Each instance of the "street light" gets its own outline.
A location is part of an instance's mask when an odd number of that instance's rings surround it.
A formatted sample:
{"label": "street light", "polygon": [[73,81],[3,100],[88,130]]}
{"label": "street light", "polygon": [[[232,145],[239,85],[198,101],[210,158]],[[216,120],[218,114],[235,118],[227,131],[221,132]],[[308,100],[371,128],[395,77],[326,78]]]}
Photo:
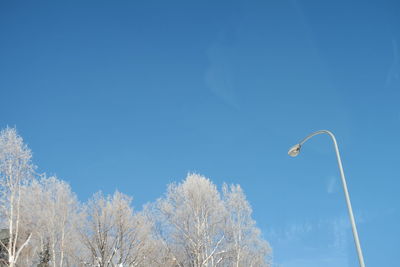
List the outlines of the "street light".
{"label": "street light", "polygon": [[341,160],[339,151],[336,139],[332,132],[325,130],[321,130],[310,134],[302,140],[297,144],[289,149],[288,154],[292,157],[296,157],[300,152],[302,146],[307,140],[316,135],[321,134],[327,134],[331,137],[333,141],[339,168],[344,192],[348,210],[349,215],[352,228],[353,235],[358,256],[360,265],[360,267],[365,267],[363,256],[358,235],[355,221],[350,200],[350,197],[348,191],[344,173]]}

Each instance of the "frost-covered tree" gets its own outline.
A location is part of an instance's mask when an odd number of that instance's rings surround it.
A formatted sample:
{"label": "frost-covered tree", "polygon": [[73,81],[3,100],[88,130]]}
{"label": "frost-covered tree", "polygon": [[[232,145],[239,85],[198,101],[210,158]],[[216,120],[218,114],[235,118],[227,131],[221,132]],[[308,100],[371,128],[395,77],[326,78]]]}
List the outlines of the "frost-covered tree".
{"label": "frost-covered tree", "polygon": [[271,250],[268,243],[261,238],[260,230],[256,227],[256,223],[252,218],[252,209],[243,191],[239,185],[233,185],[229,186],[224,183],[223,190],[223,195],[224,205],[227,211],[227,218],[225,227],[226,237],[225,245],[229,254],[229,264],[225,266],[233,266],[238,267],[242,266],[255,267],[270,266],[270,256]]}
{"label": "frost-covered tree", "polygon": [[111,197],[104,197],[102,193],[99,192],[94,195],[92,199],[90,199],[85,208],[85,212],[87,217],[84,227],[81,231],[81,238],[83,243],[87,250],[87,254],[83,255],[88,259],[83,259],[83,264],[90,266],[97,266],[102,267],[111,265],[111,261],[114,253],[115,240],[112,239],[111,234],[112,229],[114,226],[114,220],[112,216],[113,211],[111,205]]}
{"label": "frost-covered tree", "polygon": [[166,195],[157,201],[154,216],[156,221],[157,231],[169,254],[171,266],[209,267],[226,266],[244,267],[259,266],[269,266],[268,261],[270,250],[267,242],[261,238],[260,233],[251,217],[251,208],[239,186],[225,186],[223,198],[213,183],[203,176],[196,174],[189,174],[182,183],[169,185]]}
{"label": "frost-covered tree", "polygon": [[0,266],[23,267],[33,266],[48,267],[64,266],[119,267],[126,266],[149,267],[270,267],[271,248],[263,238],[252,217],[252,210],[240,185],[224,185],[221,193],[213,183],[205,177],[197,174],[189,174],[183,182],[170,184],[165,195],[154,203],[148,205],[140,212],[134,212],[132,205],[132,198],[119,192],[105,196],[101,193],[97,193],[85,204],[81,205],[67,183],[55,177],[37,176],[34,171],[35,168],[31,161],[31,152],[13,127],[0,131]]}
{"label": "frost-covered tree", "polygon": [[23,139],[19,136],[14,128],[6,128],[0,132],[0,194],[1,224],[3,228],[7,228],[9,232],[9,241],[7,245],[0,242],[0,246],[6,249],[8,257],[7,264],[11,267],[15,266],[21,253],[30,241],[33,233],[21,231],[21,221],[23,215],[21,211],[21,201],[24,196],[21,188],[30,182],[33,176],[34,170],[34,166],[31,161],[32,154],[29,148],[24,144]]}
{"label": "frost-covered tree", "polygon": [[114,240],[114,245],[115,255],[112,260],[113,266],[149,266],[145,264],[150,262],[154,250],[151,230],[152,228],[151,222],[141,212],[134,213],[131,203],[132,203],[132,198],[125,195],[119,192],[115,192],[111,200],[112,213],[112,217],[114,221],[114,226],[111,232]]}
{"label": "frost-covered tree", "polygon": [[217,266],[224,258],[225,252],[222,247],[225,237],[223,226],[226,212],[221,200],[219,193],[215,185],[208,179],[202,176],[195,174],[190,174],[182,184],[171,184],[168,188],[165,198],[160,200],[158,205],[164,220],[167,224],[163,232],[167,235],[165,238],[170,247],[170,251],[180,266],[191,266],[195,267],[206,266]]}
{"label": "frost-covered tree", "polygon": [[24,228],[34,234],[29,250],[24,256],[27,262],[33,263],[38,262],[42,263],[45,262],[50,266],[67,266],[74,263],[75,254],[78,253],[79,245],[77,241],[78,239],[76,228],[80,221],[79,204],[76,196],[72,191],[68,183],[55,177],[48,178],[44,175],[41,179],[35,180],[29,185],[23,187],[24,196],[23,201],[23,209],[25,221]]}
{"label": "frost-covered tree", "polygon": [[144,263],[151,261],[151,255],[154,251],[152,244],[151,231],[152,227],[146,216],[140,213],[134,214],[131,204],[132,200],[131,198],[119,192],[115,192],[113,196],[105,196],[101,193],[95,194],[93,198],[89,200],[86,209],[87,219],[84,227],[81,231],[81,239],[86,249],[86,258],[91,260],[81,259],[84,264],[90,266],[149,266]]}

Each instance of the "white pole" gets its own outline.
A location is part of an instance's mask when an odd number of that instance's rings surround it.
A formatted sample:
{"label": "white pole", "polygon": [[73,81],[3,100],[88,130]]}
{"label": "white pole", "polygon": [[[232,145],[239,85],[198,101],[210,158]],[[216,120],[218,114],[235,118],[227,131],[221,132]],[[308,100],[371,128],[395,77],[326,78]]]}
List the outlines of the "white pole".
{"label": "white pole", "polygon": [[[320,130],[322,131],[318,131],[311,134],[305,138],[300,142],[298,147],[297,152],[298,153],[301,147],[307,140],[316,135],[325,133],[329,135],[332,139],[334,144],[336,155],[341,176],[342,183],[344,192],[349,215],[352,228],[353,235],[358,256],[360,265],[360,267],[365,267],[364,260],[360,243],[356,226],[356,224],[353,213],[350,198],[347,187],[347,185],[344,173],[340,155],[339,150],[336,139],[332,132],[331,132],[327,130]],[[294,156],[297,155],[296,153]]]}

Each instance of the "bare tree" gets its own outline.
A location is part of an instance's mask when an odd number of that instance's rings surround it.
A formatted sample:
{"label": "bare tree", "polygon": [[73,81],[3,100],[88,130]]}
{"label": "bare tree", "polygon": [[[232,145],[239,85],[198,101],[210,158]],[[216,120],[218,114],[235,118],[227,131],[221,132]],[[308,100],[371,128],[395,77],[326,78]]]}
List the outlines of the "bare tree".
{"label": "bare tree", "polygon": [[145,266],[154,250],[152,245],[151,232],[152,227],[146,216],[140,213],[134,214],[131,204],[132,200],[131,198],[119,192],[115,192],[113,196],[105,196],[101,193],[97,193],[88,203],[86,207],[87,219],[85,226],[81,231],[81,238],[83,243],[87,250],[87,257],[91,260],[85,262],[86,265],[103,267],[104,266]]}
{"label": "bare tree", "polygon": [[76,196],[71,190],[70,186],[66,182],[53,177],[48,178],[44,176],[39,180],[35,180],[29,185],[23,187],[24,196],[23,201],[24,218],[28,221],[24,223],[24,227],[35,234],[30,247],[30,255],[27,253],[23,256],[31,258],[27,261],[32,263],[38,261],[43,263],[46,259],[49,266],[66,266],[72,263],[74,259],[77,238],[76,225],[80,219],[79,210],[79,204]]}
{"label": "bare tree", "polygon": [[98,266],[100,267],[109,266],[114,252],[114,247],[113,240],[111,240],[111,232],[114,225],[114,221],[112,217],[112,209],[110,204],[111,200],[110,197],[105,198],[101,192],[94,194],[93,199],[90,199],[85,208],[87,219],[83,229],[81,229],[81,238],[85,247],[87,248],[88,252],[86,257],[90,257],[90,261],[84,261],[85,264],[91,266]]}
{"label": "bare tree", "polygon": [[124,266],[143,267],[269,267],[271,251],[268,243],[261,237],[261,233],[252,217],[252,210],[240,185],[224,185],[221,194],[213,183],[205,177],[197,174],[189,174],[183,182],[170,184],[165,195],[154,203],[148,205],[140,212],[134,212],[132,205],[132,198],[119,192],[106,196],[99,192],[94,195],[85,205],[81,206],[67,183],[54,177],[47,178],[44,174],[39,180],[34,174],[35,168],[31,162],[31,152],[13,128],[7,128],[0,132],[0,226],[0,262],[12,267],[38,266],[43,267],[81,266],[104,267],[120,267]]}
{"label": "bare tree", "polygon": [[23,196],[21,187],[30,182],[33,176],[34,167],[31,161],[31,151],[23,142],[22,138],[19,136],[14,128],[6,128],[0,132],[0,187],[1,215],[3,227],[7,227],[9,232],[9,241],[7,246],[0,242],[0,245],[7,250],[8,257],[7,262],[8,266],[13,267],[15,266],[21,253],[32,238],[32,232],[24,233],[21,232],[21,200]]}
{"label": "bare tree", "polygon": [[146,263],[154,252],[154,248],[152,242],[151,232],[152,226],[150,221],[141,213],[134,213],[131,204],[132,198],[125,195],[119,192],[115,192],[112,198],[111,204],[112,210],[112,216],[114,220],[114,226],[112,230],[112,238],[115,239],[114,246],[115,255],[112,261],[113,266],[147,266]]}
{"label": "bare tree", "polygon": [[180,184],[171,184],[168,188],[165,198],[160,199],[157,205],[161,216],[159,220],[161,225],[160,231],[166,245],[167,245],[172,257],[178,266],[191,266],[195,267],[210,266],[216,266],[220,265],[224,258],[226,252],[223,248],[225,237],[223,226],[225,222],[226,215],[226,211],[216,186],[208,179],[202,176],[195,174],[189,174],[184,182]]}
{"label": "bare tree", "polygon": [[225,227],[226,239],[226,247],[229,252],[229,264],[225,266],[246,267],[255,267],[270,266],[270,260],[271,250],[269,244],[261,238],[260,230],[256,226],[256,222],[251,218],[252,211],[251,207],[244,193],[239,185],[233,185],[229,186],[224,183],[223,190],[223,194],[224,204],[227,211],[227,218]]}
{"label": "bare tree", "polygon": [[189,174],[182,183],[169,185],[166,196],[158,200],[152,212],[155,223],[155,230],[167,251],[169,260],[165,266],[196,267],[255,267],[270,266],[269,258],[271,253],[268,243],[261,238],[260,232],[251,216],[252,210],[240,186],[236,185],[229,186],[223,185],[223,198],[216,187],[209,179],[197,174]]}

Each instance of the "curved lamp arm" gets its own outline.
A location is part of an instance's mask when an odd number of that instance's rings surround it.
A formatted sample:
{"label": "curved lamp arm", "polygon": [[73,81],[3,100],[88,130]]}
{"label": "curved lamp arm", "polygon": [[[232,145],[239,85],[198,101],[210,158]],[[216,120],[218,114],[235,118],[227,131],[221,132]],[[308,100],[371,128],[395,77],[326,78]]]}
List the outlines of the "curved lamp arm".
{"label": "curved lamp arm", "polygon": [[365,267],[363,256],[361,248],[357,230],[351,204],[350,197],[348,192],[347,185],[344,173],[340,155],[339,150],[336,139],[333,133],[327,130],[321,130],[310,134],[289,150],[288,154],[293,157],[297,156],[300,152],[302,145],[308,140],[314,136],[320,134],[328,134],[332,138],[336,154],[338,164],[341,176],[342,183],[349,215],[352,228],[353,235],[358,256],[360,265],[360,267]]}

